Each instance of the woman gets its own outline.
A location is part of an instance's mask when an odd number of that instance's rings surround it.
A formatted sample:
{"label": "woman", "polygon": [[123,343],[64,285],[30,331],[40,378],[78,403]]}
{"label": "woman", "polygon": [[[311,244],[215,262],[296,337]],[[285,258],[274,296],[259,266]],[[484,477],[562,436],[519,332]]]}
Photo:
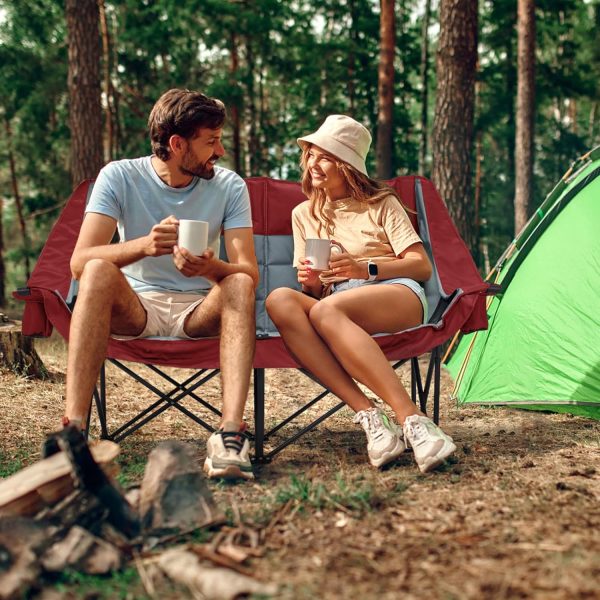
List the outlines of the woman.
{"label": "woman", "polygon": [[[300,363],[356,412],[354,422],[361,424],[367,434],[369,460],[373,466],[380,467],[396,459],[410,443],[420,470],[426,472],[441,464],[456,448],[451,438],[417,409],[371,334],[395,332],[417,326],[427,320],[427,304],[422,286],[417,282],[427,280],[432,273],[430,261],[394,190],[368,177],[365,162],[372,139],[368,130],[351,118],[343,115],[330,115],[316,133],[297,139],[302,151],[302,189],[308,199],[293,210],[294,260],[303,292],[287,288],[275,289],[267,299],[267,311],[278,328],[287,347]],[[316,271],[304,256],[305,241],[311,238],[331,239],[341,251],[331,254],[328,271]],[[361,383],[390,406],[402,428],[396,424],[361,391],[356,382]]]}

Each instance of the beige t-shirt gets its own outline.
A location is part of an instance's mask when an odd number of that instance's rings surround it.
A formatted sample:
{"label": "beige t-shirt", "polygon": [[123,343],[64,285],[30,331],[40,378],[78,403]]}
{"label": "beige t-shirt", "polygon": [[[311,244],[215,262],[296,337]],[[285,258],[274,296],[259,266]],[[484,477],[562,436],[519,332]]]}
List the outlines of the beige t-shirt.
{"label": "beige t-shirt", "polygon": [[[299,259],[305,256],[305,240],[312,238],[329,238],[341,244],[352,257],[358,261],[367,261],[371,259],[381,262],[394,259],[411,245],[421,241],[401,204],[392,194],[374,204],[360,202],[349,198],[328,202],[324,206],[325,213],[330,219],[333,225],[333,231],[330,237],[323,225],[319,232],[319,222],[310,213],[310,202],[306,201],[296,206],[292,213],[292,223],[294,242],[294,256],[293,263],[297,268],[300,264]],[[343,278],[321,277],[324,283],[343,280]]]}

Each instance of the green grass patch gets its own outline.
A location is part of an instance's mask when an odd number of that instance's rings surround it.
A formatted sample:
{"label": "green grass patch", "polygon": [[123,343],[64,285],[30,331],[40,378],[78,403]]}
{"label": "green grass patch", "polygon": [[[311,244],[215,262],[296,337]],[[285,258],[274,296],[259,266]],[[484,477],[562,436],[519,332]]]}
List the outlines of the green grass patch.
{"label": "green grass patch", "polygon": [[330,484],[320,481],[314,481],[302,476],[292,475],[289,483],[276,490],[275,495],[275,503],[280,504],[286,504],[291,500],[302,509],[306,507],[319,510],[328,509],[344,509],[361,513],[369,511],[381,503],[381,499],[374,491],[372,486],[359,478],[349,481],[338,473],[334,481]]}
{"label": "green grass patch", "polygon": [[10,476],[17,472],[29,464],[28,455],[29,454],[26,450],[22,449],[13,454],[9,455],[4,452],[0,451],[0,478],[5,478]]}
{"label": "green grass patch", "polygon": [[110,576],[100,576],[88,575],[73,571],[66,571],[60,574],[53,584],[54,589],[63,594],[68,593],[76,598],[92,598],[100,600],[147,600],[151,598],[145,593],[136,568],[130,567],[119,572],[115,572]]}

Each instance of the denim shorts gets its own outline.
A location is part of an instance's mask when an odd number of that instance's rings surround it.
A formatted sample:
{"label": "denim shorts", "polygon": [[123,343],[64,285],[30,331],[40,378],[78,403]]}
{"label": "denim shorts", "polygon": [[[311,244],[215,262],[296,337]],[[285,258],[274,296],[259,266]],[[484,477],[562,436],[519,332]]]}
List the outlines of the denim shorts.
{"label": "denim shorts", "polygon": [[364,279],[352,279],[332,284],[330,293],[332,294],[368,285],[393,284],[403,285],[415,293],[421,302],[423,309],[423,323],[427,323],[428,317],[428,305],[426,296],[422,285],[413,279],[400,277],[390,279],[369,281]]}

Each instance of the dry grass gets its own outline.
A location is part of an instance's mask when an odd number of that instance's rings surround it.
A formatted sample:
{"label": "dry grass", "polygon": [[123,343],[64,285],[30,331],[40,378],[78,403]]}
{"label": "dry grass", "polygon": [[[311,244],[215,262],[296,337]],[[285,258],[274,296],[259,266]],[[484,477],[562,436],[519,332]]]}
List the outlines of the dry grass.
{"label": "dry grass", "polygon": [[[265,555],[250,562],[259,578],[280,584],[280,599],[396,598],[485,599],[523,598],[548,599],[600,598],[600,422],[567,416],[500,409],[456,408],[448,402],[449,376],[443,375],[442,425],[459,443],[458,455],[439,472],[421,476],[407,452],[397,464],[381,472],[367,465],[364,434],[351,423],[351,414],[345,409],[283,452],[270,464],[259,468],[256,482],[233,485],[209,483],[217,500],[226,510],[241,509],[244,519],[263,525],[269,523]],[[46,432],[55,429],[63,410],[65,351],[63,343],[54,338],[38,342],[38,349],[53,378],[48,381],[29,381],[0,370],[0,468],[6,473],[39,459],[39,448]],[[206,432],[172,408],[122,443],[121,464],[125,481],[139,480],[148,453],[161,439],[176,438],[194,442],[203,457]],[[267,420],[289,413],[309,397],[312,385],[292,370],[267,372]],[[109,426],[114,427],[147,403],[151,395],[109,368]],[[211,383],[204,397],[217,403],[220,395],[218,383]],[[247,413],[252,427],[251,406]]]}

